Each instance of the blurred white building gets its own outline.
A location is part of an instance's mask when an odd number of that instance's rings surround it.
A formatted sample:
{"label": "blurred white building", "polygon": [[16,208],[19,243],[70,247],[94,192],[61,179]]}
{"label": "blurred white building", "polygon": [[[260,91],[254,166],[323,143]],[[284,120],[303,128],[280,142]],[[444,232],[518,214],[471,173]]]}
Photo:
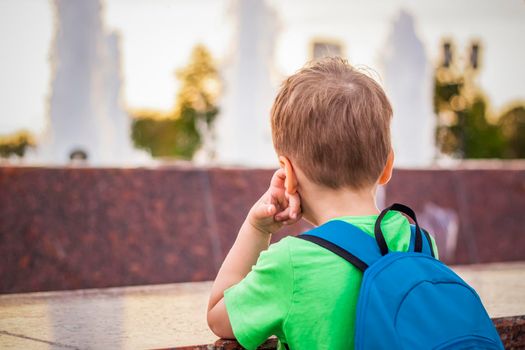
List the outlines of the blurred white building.
{"label": "blurred white building", "polygon": [[[177,87],[172,75],[174,69],[183,65],[188,52],[195,43],[202,42],[222,61],[223,93],[220,103],[220,114],[210,135],[201,162],[217,164],[274,167],[277,162],[272,146],[269,119],[270,108],[281,79],[299,69],[309,58],[339,52],[355,65],[367,65],[378,72],[377,79],[386,89],[394,108],[392,131],[397,166],[416,167],[432,164],[435,156],[433,129],[435,118],[432,108],[432,74],[445,40],[450,40],[459,65],[465,64],[465,51],[473,41],[481,43],[483,57],[478,83],[490,100],[491,113],[498,114],[512,103],[523,99],[524,71],[518,67],[525,55],[518,36],[523,30],[523,3],[511,0],[497,5],[489,1],[409,2],[398,0],[377,3],[330,0],[315,2],[263,0],[210,0],[194,3],[100,0],[56,0],[23,4],[9,0],[0,13],[7,30],[3,31],[6,62],[0,69],[7,78],[0,82],[4,98],[2,106],[10,117],[4,128],[26,127],[40,133],[42,129],[34,124],[43,118],[42,98],[34,91],[49,91],[46,110],[49,123],[36,158],[28,161],[66,163],[72,151],[80,150],[88,154],[90,164],[135,164],[147,158],[144,153],[135,151],[131,144],[129,119],[120,102],[122,87],[119,36],[105,27],[101,2],[106,5],[108,22],[122,33],[125,61],[127,105],[132,108],[170,108],[160,102],[172,98]],[[50,16],[40,10],[50,5],[54,12],[50,86],[38,82],[47,81],[48,68],[39,67],[34,63],[48,58],[41,48],[49,39],[41,33],[44,26],[51,27],[50,21],[37,22]],[[219,25],[220,9],[230,5],[229,20]],[[228,31],[230,22],[236,28],[232,33]],[[25,23],[20,20],[21,15],[27,15]],[[26,24],[34,21],[34,28]]]}

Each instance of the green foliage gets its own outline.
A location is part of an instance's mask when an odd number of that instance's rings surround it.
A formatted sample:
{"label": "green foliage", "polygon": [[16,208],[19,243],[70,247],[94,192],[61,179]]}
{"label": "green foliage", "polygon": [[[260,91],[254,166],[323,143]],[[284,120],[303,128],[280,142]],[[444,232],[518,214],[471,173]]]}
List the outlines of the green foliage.
{"label": "green foliage", "polygon": [[192,51],[189,64],[185,67],[177,71],[176,75],[181,83],[176,99],[176,103],[174,109],[168,113],[163,113],[155,111],[138,111],[133,113],[135,118],[132,127],[132,136],[135,146],[147,150],[154,157],[169,157],[190,160],[202,144],[202,127],[210,128],[218,112],[216,104],[219,87],[219,76],[210,54],[204,46],[198,45]]}
{"label": "green foliage", "polygon": [[[441,67],[436,72],[434,95],[434,108],[439,120],[436,135],[437,145],[442,153],[461,158],[475,159],[484,158],[525,158],[525,142],[523,138],[525,130],[525,107],[519,106],[505,113],[493,122],[489,121],[488,103],[474,82],[473,71],[468,71],[460,73],[454,72],[450,69]],[[522,135],[521,139],[518,135]]]}
{"label": "green foliage", "polygon": [[35,148],[35,143],[32,136],[28,132],[24,131],[21,131],[10,135],[0,136],[0,157],[5,158],[9,158],[13,156],[17,156],[21,158],[25,155],[26,151],[30,148]]}
{"label": "green foliage", "polygon": [[460,91],[464,85],[460,80],[456,81],[442,81],[436,77],[434,83],[434,108],[436,112],[438,112],[450,105],[450,102],[454,96],[460,95]]}
{"label": "green foliage", "polygon": [[500,127],[506,141],[506,146],[502,156],[505,158],[525,158],[525,106],[517,106],[512,108],[506,112],[500,117],[499,122]]}
{"label": "green foliage", "polygon": [[195,137],[196,132],[188,132],[187,128],[188,124],[184,125],[180,125],[180,120],[170,118],[160,119],[145,117],[141,115],[133,121],[132,134],[133,141],[137,147],[142,148],[149,152],[154,157],[175,157],[183,159],[191,159],[196,146],[199,140]]}

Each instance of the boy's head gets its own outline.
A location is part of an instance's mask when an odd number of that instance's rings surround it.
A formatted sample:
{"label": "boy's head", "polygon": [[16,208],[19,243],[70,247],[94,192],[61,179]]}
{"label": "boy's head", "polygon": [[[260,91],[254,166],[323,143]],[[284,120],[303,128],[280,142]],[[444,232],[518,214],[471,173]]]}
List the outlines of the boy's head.
{"label": "boy's head", "polygon": [[287,157],[298,166],[310,181],[333,189],[344,187],[359,189],[374,185],[381,176],[391,152],[390,127],[392,108],[382,88],[373,79],[350,66],[347,61],[339,58],[328,58],[313,63],[303,68],[285,80],[276,98],[271,111],[271,118],[273,142],[278,155]]}

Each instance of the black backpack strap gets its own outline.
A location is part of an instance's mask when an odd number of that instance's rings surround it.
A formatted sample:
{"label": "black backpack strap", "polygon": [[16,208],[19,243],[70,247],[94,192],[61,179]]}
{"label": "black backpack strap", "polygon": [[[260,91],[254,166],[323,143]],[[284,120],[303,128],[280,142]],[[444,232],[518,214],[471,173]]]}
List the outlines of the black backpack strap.
{"label": "black backpack strap", "polygon": [[[432,243],[432,240],[429,233],[426,230],[422,229],[421,230],[425,239],[423,240],[422,247],[422,253],[429,255],[435,258],[435,248]],[[416,229],[415,225],[411,225],[411,237],[409,249],[410,252],[413,252],[415,243]]]}
{"label": "black backpack strap", "polygon": [[417,252],[422,252],[423,242],[421,230],[418,224],[415,212],[407,206],[397,203],[395,203],[390,206],[384,209],[379,215],[376,221],[374,231],[375,237],[378,245],[380,249],[382,255],[386,255],[389,251],[386,241],[382,232],[381,226],[381,222],[387,213],[391,210],[398,211],[408,216],[413,220],[415,224],[415,228],[414,243],[412,251]]}
{"label": "black backpack strap", "polygon": [[343,258],[359,269],[364,272],[367,267],[371,265],[381,257],[378,246],[374,238],[355,226],[346,222],[339,220],[333,220],[296,237],[319,245],[329,250]]}
{"label": "black backpack strap", "polygon": [[[431,239],[427,232],[423,230],[419,227],[415,213],[412,209],[399,203],[395,203],[382,211],[379,215],[374,228],[375,239],[360,229],[353,225],[340,220],[333,220],[296,237],[312,242],[329,250],[343,258],[362,271],[363,271],[389,252],[387,244],[381,229],[381,222],[389,210],[393,210],[401,212],[410,217],[416,224],[411,226],[412,233],[409,251],[416,252],[422,252],[432,256],[434,255]],[[421,238],[424,234],[426,239]]]}

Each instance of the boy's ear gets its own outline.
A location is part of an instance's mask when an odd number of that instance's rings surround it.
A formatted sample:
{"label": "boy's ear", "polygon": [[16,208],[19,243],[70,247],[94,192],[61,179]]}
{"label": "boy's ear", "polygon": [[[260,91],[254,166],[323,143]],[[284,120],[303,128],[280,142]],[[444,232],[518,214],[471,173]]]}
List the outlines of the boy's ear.
{"label": "boy's ear", "polygon": [[387,157],[387,161],[382,173],[380,177],[378,182],[380,185],[384,185],[389,182],[390,179],[392,175],[393,170],[394,158],[394,154],[392,149]]}
{"label": "boy's ear", "polygon": [[285,182],[285,187],[286,191],[290,194],[294,194],[297,190],[297,178],[292,164],[290,160],[285,156],[279,156],[279,162],[280,166],[285,172],[286,177]]}

